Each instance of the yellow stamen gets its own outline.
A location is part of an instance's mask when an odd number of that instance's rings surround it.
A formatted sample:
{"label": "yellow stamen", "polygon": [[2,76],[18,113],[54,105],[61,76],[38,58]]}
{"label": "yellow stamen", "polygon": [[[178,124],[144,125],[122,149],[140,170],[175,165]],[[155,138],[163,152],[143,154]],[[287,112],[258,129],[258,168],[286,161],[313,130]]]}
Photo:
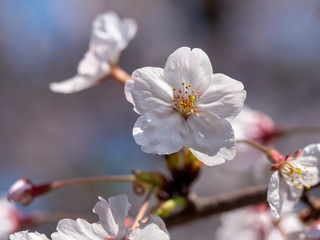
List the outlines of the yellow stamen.
{"label": "yellow stamen", "polygon": [[312,187],[310,185],[306,185],[306,188],[309,189]]}
{"label": "yellow stamen", "polygon": [[175,102],[175,99],[170,100],[173,102]]}
{"label": "yellow stamen", "polygon": [[312,180],[314,178],[310,177],[309,176],[309,180]]}
{"label": "yellow stamen", "polygon": [[294,187],[297,187],[297,184],[294,184]]}
{"label": "yellow stamen", "polygon": [[302,187],[300,186],[297,188],[300,190],[302,190]]}
{"label": "yellow stamen", "polygon": [[185,85],[184,81],[182,84],[183,85]]}

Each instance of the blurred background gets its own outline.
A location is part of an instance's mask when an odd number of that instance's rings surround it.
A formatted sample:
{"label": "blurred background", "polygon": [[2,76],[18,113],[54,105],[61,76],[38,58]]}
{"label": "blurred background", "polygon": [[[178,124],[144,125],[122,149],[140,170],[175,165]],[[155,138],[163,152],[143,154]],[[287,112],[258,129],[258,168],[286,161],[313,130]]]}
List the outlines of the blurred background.
{"label": "blurred background", "polygon": [[[129,174],[135,169],[166,171],[159,156],[144,154],[134,142],[131,132],[138,115],[133,112],[131,104],[125,100],[122,87],[113,81],[108,81],[102,85],[71,95],[66,95],[50,92],[48,85],[71,77],[76,73],[77,65],[87,49],[93,20],[97,15],[109,10],[114,10],[122,17],[135,18],[139,27],[137,35],[123,53],[119,65],[129,73],[140,67],[149,66],[163,67],[169,55],[181,46],[202,48],[210,58],[215,72],[221,72],[243,82],[248,93],[246,104],[253,108],[267,113],[278,125],[301,126],[320,126],[320,2],[315,0],[244,0],[240,1],[224,0],[161,0],[89,0],[1,0],[0,5],[0,148],[1,163],[0,172],[0,191],[5,193],[13,182],[22,177],[26,177],[37,183],[83,176]],[[130,184],[118,183],[71,187],[62,189],[38,199],[28,207],[20,208],[24,212],[36,210],[66,212],[94,217],[91,210],[99,196],[107,197],[123,193],[127,194],[133,206],[131,216],[135,215],[143,198],[133,195]],[[241,187],[255,184],[251,178],[241,177],[242,181],[233,181],[221,187],[224,180],[219,173],[220,166],[205,170],[195,187],[199,195],[203,196],[224,192]],[[219,219],[215,216],[170,229],[172,239],[213,239]],[[277,142],[278,149],[285,154],[320,140],[320,135],[295,137]],[[40,227],[37,231],[49,233],[54,232],[55,224]]]}

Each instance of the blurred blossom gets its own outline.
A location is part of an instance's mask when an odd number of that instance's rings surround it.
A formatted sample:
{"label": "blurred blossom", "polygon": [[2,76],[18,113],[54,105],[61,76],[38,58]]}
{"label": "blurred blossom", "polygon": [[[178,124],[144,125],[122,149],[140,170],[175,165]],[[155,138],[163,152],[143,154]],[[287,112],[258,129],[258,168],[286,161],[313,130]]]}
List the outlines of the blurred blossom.
{"label": "blurred blossom", "polygon": [[23,205],[27,205],[31,203],[32,202],[34,197],[33,196],[32,191],[33,193],[33,185],[29,180],[25,179],[20,179],[14,183],[9,190],[8,195],[8,200],[18,202]]}
{"label": "blurred blossom", "polygon": [[221,215],[221,224],[217,231],[215,235],[216,239],[223,240],[282,240],[286,239],[286,235],[292,232],[302,228],[302,224],[295,215],[287,215],[282,218],[277,222],[272,216],[268,208],[265,204],[261,204],[256,206],[245,208],[227,213]]}
{"label": "blurred blossom", "polygon": [[7,200],[18,202],[23,205],[29,205],[36,197],[44,194],[52,190],[51,185],[51,183],[47,183],[38,185],[33,184],[29,179],[22,178],[17,181],[13,184],[9,190],[7,198],[9,199]]}
{"label": "blurred blossom", "polygon": [[13,204],[9,203],[7,199],[3,198],[0,198],[0,240],[7,240],[10,234],[16,231],[17,231],[20,226],[20,214]]}
{"label": "blurred blossom", "polygon": [[235,155],[235,141],[232,127],[228,120],[232,119],[240,112],[247,94],[242,83],[222,74],[213,74],[212,66],[208,57],[201,49],[181,47],[169,56],[164,68],[148,67],[142,68],[133,72],[132,79],[127,81],[125,87],[126,99],[133,104],[136,112],[141,115],[134,125],[133,135],[137,144],[142,145],[141,149],[147,153],[168,154],[179,151],[183,145],[190,149],[194,156],[204,163],[210,166],[220,164],[228,160],[232,160]]}
{"label": "blurred blossom", "polygon": [[[263,113],[259,111],[254,110],[245,105],[241,111],[235,119],[231,121],[235,133],[236,139],[245,139],[254,141],[258,141],[262,143],[267,142],[268,138],[272,136],[275,131],[275,125],[273,121],[270,117]],[[240,146],[245,146],[244,144]]]}
{"label": "blurred blossom", "polygon": [[[131,205],[125,195],[118,195],[120,196],[110,197],[107,201],[100,197],[93,210],[99,217],[99,222],[91,224],[82,219],[77,219],[76,221],[69,219],[60,220],[57,226],[57,232],[55,232],[51,235],[53,240],[72,239],[90,239],[113,240],[145,240],[149,239],[168,240],[169,236],[168,232],[163,221],[159,216],[151,215],[149,220],[145,223],[140,222],[140,226],[132,230],[125,227],[125,220],[128,214],[128,211]],[[38,233],[29,233],[26,231],[11,234],[10,238],[11,240],[30,239],[35,240],[48,239],[46,236]]]}
{"label": "blurred blossom", "polygon": [[306,228],[300,231],[298,231],[290,235],[287,240],[319,240],[320,238],[320,223],[319,221],[312,223],[312,226]]}
{"label": "blurred blossom", "polygon": [[50,89],[55,92],[64,93],[72,93],[77,92],[98,84],[109,74],[113,66],[117,64],[122,50],[125,49],[131,40],[135,36],[137,29],[137,23],[132,19],[128,18],[121,20],[115,12],[110,11],[98,16],[93,23],[90,43],[89,48],[84,57],[80,62],[78,66],[78,74],[75,76],[62,82],[50,84]]}
{"label": "blurred blossom", "polygon": [[269,185],[268,194],[268,200],[271,210],[277,218],[282,211],[285,211],[293,208],[293,207],[299,200],[302,194],[303,187],[309,188],[315,185],[319,182],[319,170],[320,148],[320,144],[313,144],[306,147],[301,151],[297,151],[293,156],[287,156],[282,162],[276,163],[271,167],[277,170],[272,174]]}

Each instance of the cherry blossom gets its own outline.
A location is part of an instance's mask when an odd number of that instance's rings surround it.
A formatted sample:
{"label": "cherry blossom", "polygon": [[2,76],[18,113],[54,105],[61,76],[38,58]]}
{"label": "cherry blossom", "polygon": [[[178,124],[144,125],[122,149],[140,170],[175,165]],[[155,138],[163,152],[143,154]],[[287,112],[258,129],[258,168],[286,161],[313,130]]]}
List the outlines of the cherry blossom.
{"label": "cherry blossom", "polygon": [[286,211],[293,208],[293,207],[299,200],[302,194],[303,187],[309,188],[315,185],[319,182],[319,168],[320,148],[320,144],[313,144],[306,147],[301,151],[297,151],[293,156],[288,156],[278,163],[274,164],[272,168],[277,170],[271,175],[268,191],[268,196],[267,198],[271,209],[277,218],[282,211]]}
{"label": "cherry blossom", "polygon": [[[90,239],[103,240],[168,240],[169,236],[168,232],[163,221],[160,217],[154,215],[150,215],[150,219],[144,223],[140,222],[140,226],[132,230],[125,227],[125,220],[128,215],[128,211],[131,206],[126,196],[124,195],[118,195],[120,196],[110,197],[107,202],[101,196],[92,211],[99,216],[99,222],[92,224],[83,219],[79,219],[75,220],[67,219],[60,220],[57,226],[57,232],[54,232],[51,236],[52,240],[86,240]],[[11,235],[11,240],[26,239],[34,240],[47,239],[45,236],[37,233],[29,233],[25,231]]]}
{"label": "cherry blossom", "polygon": [[145,153],[168,154],[178,152],[184,144],[201,161],[210,166],[220,164],[228,160],[232,160],[235,155],[235,142],[233,130],[229,120],[233,119],[241,110],[246,96],[246,92],[242,83],[222,74],[213,74],[212,66],[208,57],[201,49],[181,47],[169,56],[164,68],[146,67],[135,70],[132,75],[132,80],[128,80],[125,85],[125,92],[127,100],[132,103],[136,112],[141,115],[136,122],[133,129],[133,135],[136,142]]}
{"label": "cherry blossom", "polygon": [[227,213],[222,214],[220,218],[221,224],[217,231],[215,235],[216,239],[223,240],[283,240],[294,231],[299,230],[303,228],[303,224],[299,220],[295,214],[289,214],[282,216],[280,220],[276,221],[269,209],[265,204],[258,205],[241,209]]}
{"label": "cherry blossom", "polygon": [[64,93],[72,93],[77,92],[98,84],[109,74],[111,69],[118,61],[121,51],[126,48],[129,43],[135,35],[137,30],[137,23],[132,19],[128,18],[121,20],[115,12],[110,11],[97,16],[93,23],[90,43],[89,48],[84,57],[80,62],[78,66],[78,74],[75,76],[62,82],[50,84],[50,89],[55,92]]}

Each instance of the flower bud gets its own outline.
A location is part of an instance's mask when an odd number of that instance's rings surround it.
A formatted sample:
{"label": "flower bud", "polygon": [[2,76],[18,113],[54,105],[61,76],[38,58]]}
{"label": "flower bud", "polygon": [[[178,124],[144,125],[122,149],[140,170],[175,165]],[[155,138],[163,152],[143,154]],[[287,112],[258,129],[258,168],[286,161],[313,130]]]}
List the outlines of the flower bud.
{"label": "flower bud", "polygon": [[33,185],[31,181],[27,179],[21,178],[23,179],[20,179],[13,184],[9,190],[7,198],[9,199],[7,200],[18,202],[23,205],[27,205],[31,203],[33,200],[33,194],[32,196],[33,189]]}
{"label": "flower bud", "polygon": [[21,204],[25,206],[30,204],[34,199],[34,198],[47,192],[52,189],[50,184],[34,185],[30,180],[23,178],[17,181],[13,184],[9,190],[7,198],[11,201],[19,202]]}

